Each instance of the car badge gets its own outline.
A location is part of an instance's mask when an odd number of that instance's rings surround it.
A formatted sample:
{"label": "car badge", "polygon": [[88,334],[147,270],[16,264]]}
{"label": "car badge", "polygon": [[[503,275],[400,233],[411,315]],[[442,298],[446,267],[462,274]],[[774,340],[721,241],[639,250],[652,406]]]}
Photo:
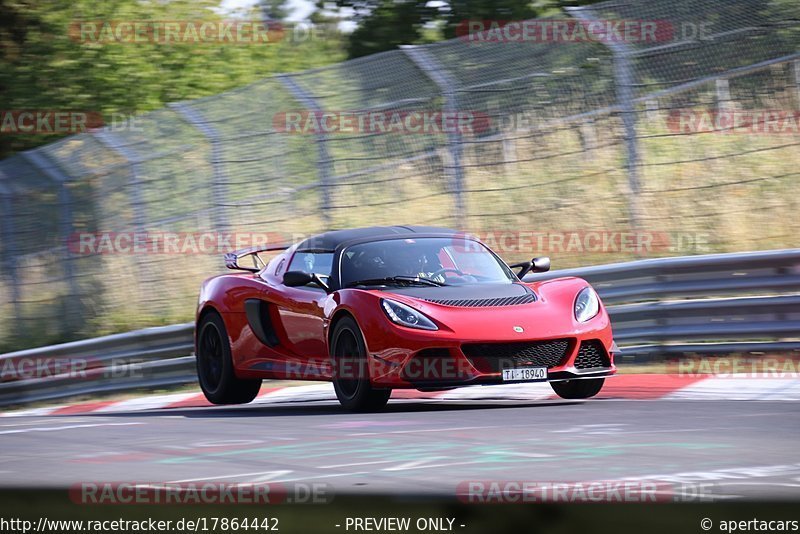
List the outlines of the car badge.
{"label": "car badge", "polygon": [[513,330],[518,333],[522,333],[524,331],[523,327],[519,326],[515,326],[514,325]]}

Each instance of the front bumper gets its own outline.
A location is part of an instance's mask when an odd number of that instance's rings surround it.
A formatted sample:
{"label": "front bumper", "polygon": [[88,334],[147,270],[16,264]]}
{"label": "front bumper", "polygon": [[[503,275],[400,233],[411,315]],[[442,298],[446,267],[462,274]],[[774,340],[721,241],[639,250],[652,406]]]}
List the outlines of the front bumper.
{"label": "front bumper", "polygon": [[374,385],[379,387],[433,389],[474,385],[507,384],[502,377],[502,369],[533,367],[547,367],[547,381],[556,381],[608,377],[616,373],[614,358],[618,350],[612,340],[610,328],[586,331],[579,336],[558,337],[547,339],[538,338],[471,342],[473,341],[442,340],[431,335],[428,343],[416,338],[411,348],[370,352],[370,374]]}
{"label": "front bumper", "polygon": [[[597,316],[584,322],[576,321],[574,314],[575,296],[588,284],[580,279],[562,278],[544,282],[533,288],[537,295],[536,303],[491,307],[461,307],[408,298],[404,303],[436,322],[439,330],[431,331],[405,327],[395,324],[383,313],[360,315],[359,320],[369,358],[371,381],[379,387],[429,389],[477,384],[503,384],[502,371],[509,368],[546,367],[548,381],[603,377],[615,374],[614,355],[618,350],[614,344],[610,320],[602,302]],[[400,299],[402,295],[388,295],[384,298]],[[370,297],[384,297],[379,294]]]}

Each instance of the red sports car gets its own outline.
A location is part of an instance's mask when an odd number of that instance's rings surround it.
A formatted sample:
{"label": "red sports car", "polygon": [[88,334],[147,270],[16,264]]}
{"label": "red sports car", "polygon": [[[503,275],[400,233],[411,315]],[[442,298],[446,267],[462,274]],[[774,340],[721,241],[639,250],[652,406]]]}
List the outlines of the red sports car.
{"label": "red sports car", "polygon": [[[366,228],[326,232],[289,247],[263,246],[226,254],[227,267],[245,272],[217,276],[202,283],[196,318],[196,347],[198,380],[207,399],[216,404],[247,403],[257,396],[262,379],[332,380],[339,402],[350,410],[370,410],[385,406],[394,388],[438,390],[464,386],[547,380],[559,396],[570,399],[594,397],[600,390],[606,377],[615,373],[614,356],[617,350],[606,310],[592,287],[580,278],[563,278],[527,283],[520,280],[526,273],[549,271],[548,257],[510,266],[479,241],[455,230],[414,226]],[[266,264],[258,254],[282,251]]]}

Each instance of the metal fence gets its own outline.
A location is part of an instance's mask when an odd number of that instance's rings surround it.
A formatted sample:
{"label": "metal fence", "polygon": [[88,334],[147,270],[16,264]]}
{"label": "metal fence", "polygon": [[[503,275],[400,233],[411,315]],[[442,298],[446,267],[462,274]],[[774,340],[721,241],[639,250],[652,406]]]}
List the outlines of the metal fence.
{"label": "metal fence", "polygon": [[[532,281],[564,276],[580,276],[590,281],[602,297],[612,319],[615,340],[623,351],[615,360],[621,366],[633,363],[661,362],[687,357],[734,354],[745,357],[762,358],[778,354],[800,356],[800,249],[653,259],[530,275],[525,280]],[[196,382],[193,348],[193,322],[138,331],[0,355],[0,383],[0,405],[17,405],[60,398],[182,385]]]}
{"label": "metal fence", "polygon": [[[680,0],[669,2],[629,0],[570,10],[560,19],[656,21],[664,31],[657,40],[517,41],[466,38],[397,50],[309,71],[276,76],[218,96],[180,103],[140,117],[135,129],[108,129],[70,137],[0,162],[0,314],[0,346],[23,347],[87,335],[190,320],[199,280],[219,271],[219,254],[88,253],[67,245],[85,233],[276,232],[285,237],[356,225],[421,223],[457,227],[472,232],[531,230],[582,235],[587,231],[657,233],[661,247],[635,250],[529,246],[500,251],[509,261],[549,252],[562,268],[642,257],[794,247],[798,233],[800,138],[796,131],[743,134],[676,128],[674,114],[681,109],[699,112],[777,110],[792,114],[800,108],[800,6],[787,0]],[[369,131],[293,134],[276,127],[276,116],[298,110],[317,112],[466,112],[488,117],[487,127],[472,132],[452,131],[445,135]]]}

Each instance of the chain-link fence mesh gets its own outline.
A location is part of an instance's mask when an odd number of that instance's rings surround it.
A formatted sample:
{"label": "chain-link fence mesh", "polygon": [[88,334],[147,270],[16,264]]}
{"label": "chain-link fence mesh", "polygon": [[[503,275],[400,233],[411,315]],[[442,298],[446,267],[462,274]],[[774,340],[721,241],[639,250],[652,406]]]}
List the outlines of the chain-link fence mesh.
{"label": "chain-link fence mesh", "polygon": [[[19,347],[149,325],[190,320],[199,281],[219,272],[221,253],[155,247],[136,252],[81,247],[82,236],[141,234],[154,241],[171,234],[266,234],[268,239],[294,239],[326,229],[381,224],[426,224],[457,227],[484,238],[510,262],[548,253],[558,268],[634,258],[797,246],[800,139],[796,121],[800,107],[800,8],[795,0],[683,0],[668,2],[630,0],[596,4],[536,23],[555,28],[567,21],[606,25],[621,21],[648,22],[656,28],[655,38],[574,39],[565,33],[525,41],[475,34],[432,45],[405,48],[320,69],[274,77],[223,95],[177,104],[138,118],[136,129],[104,130],[74,136],[0,162],[0,314],[0,346]],[[483,126],[436,133],[374,128],[286,131],[287,113],[307,119],[328,114],[466,114]],[[752,117],[765,110],[776,113],[778,125],[751,124],[743,134],[716,121],[722,112]],[[646,247],[621,246],[631,235]]]}

